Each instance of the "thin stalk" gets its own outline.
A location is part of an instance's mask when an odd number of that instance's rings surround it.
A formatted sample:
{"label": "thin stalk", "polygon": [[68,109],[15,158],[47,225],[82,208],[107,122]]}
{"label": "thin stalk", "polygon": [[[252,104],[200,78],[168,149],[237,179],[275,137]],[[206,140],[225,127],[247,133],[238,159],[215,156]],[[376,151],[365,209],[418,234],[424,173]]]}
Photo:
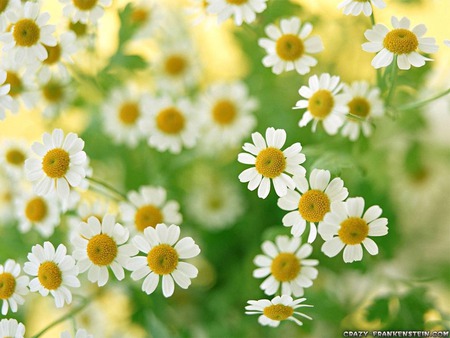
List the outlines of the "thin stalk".
{"label": "thin stalk", "polygon": [[450,93],[450,88],[446,90],[429,98],[424,100],[411,103],[400,106],[395,109],[400,111],[409,110],[421,107],[431,102],[447,95]]}
{"label": "thin stalk", "polygon": [[126,195],[115,188],[107,183],[92,177],[87,177],[85,178],[92,182],[101,186],[115,194],[121,197],[122,199],[127,200],[127,196]]}
{"label": "thin stalk", "polygon": [[373,27],[374,26],[375,26],[376,23],[374,15],[374,9],[372,5],[371,4],[372,8],[372,12],[370,16],[371,22]]}
{"label": "thin stalk", "polygon": [[[380,89],[382,85],[382,81],[381,70],[379,67],[377,70],[376,68],[376,73],[377,85]],[[372,4],[371,3],[372,10],[372,14],[371,12],[370,18],[372,26],[375,26],[376,24],[376,22],[374,14],[374,9]]]}
{"label": "thin stalk", "polygon": [[389,106],[393,96],[395,89],[398,71],[397,73],[397,67],[396,62],[397,64],[397,56],[395,55],[391,65],[392,66],[391,70],[390,79],[390,86],[386,101],[386,106]]}

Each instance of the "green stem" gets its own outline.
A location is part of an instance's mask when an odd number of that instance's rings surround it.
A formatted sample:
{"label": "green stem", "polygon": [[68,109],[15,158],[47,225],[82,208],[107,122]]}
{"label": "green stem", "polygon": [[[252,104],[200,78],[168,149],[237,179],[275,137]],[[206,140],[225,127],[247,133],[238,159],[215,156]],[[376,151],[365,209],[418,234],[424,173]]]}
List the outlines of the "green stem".
{"label": "green stem", "polygon": [[376,23],[374,15],[374,9],[372,5],[372,12],[370,16],[371,22],[373,27],[374,26],[375,26]]}
{"label": "green stem", "polygon": [[424,100],[411,103],[403,105],[395,109],[400,111],[409,110],[421,107],[431,102],[447,95],[450,93],[450,88],[442,92]]}
{"label": "green stem", "polygon": [[86,179],[90,181],[103,187],[113,193],[121,197],[122,199],[127,200],[127,196],[126,195],[115,188],[107,183],[92,177],[86,177]]}
{"label": "green stem", "polygon": [[393,96],[395,89],[398,71],[397,73],[397,56],[394,56],[394,58],[391,65],[390,84],[390,86],[388,94],[386,100],[386,106],[389,106]]}

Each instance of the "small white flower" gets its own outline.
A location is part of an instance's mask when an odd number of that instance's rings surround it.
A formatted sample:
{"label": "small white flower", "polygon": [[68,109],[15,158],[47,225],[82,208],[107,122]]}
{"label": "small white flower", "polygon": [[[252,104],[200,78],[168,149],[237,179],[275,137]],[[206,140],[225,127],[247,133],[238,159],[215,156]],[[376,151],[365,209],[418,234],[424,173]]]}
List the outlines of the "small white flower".
{"label": "small white flower", "polygon": [[339,178],[334,178],[330,183],[330,171],[315,169],[310,173],[309,186],[307,178],[300,176],[294,176],[293,178],[296,184],[297,191],[289,189],[286,195],[278,200],[278,206],[284,210],[291,211],[282,218],[283,225],[287,227],[291,227],[291,234],[295,237],[300,237],[304,232],[306,228],[306,223],[310,221],[310,231],[307,242],[311,243],[315,240],[317,233],[316,223],[322,222],[325,216],[330,210],[331,204],[337,201],[343,202],[348,195],[348,191],[344,186],[344,182]]}
{"label": "small white flower", "polygon": [[0,264],[0,298],[2,301],[2,315],[7,315],[9,308],[10,308],[12,312],[17,312],[18,306],[23,304],[25,300],[23,297],[27,295],[29,291],[27,287],[29,283],[29,276],[20,276],[21,269],[19,264],[11,259],[7,259],[4,266]]}
{"label": "small white flower", "polygon": [[365,16],[370,16],[373,10],[372,8],[372,4],[378,8],[382,9],[386,7],[386,5],[383,0],[344,0],[339,4],[337,8],[344,8],[343,13],[346,15],[351,15],[356,16],[363,12]]}
{"label": "small white flower", "polygon": [[350,97],[346,94],[339,94],[344,84],[340,83],[340,76],[331,76],[327,73],[318,76],[314,75],[309,78],[309,86],[302,86],[299,90],[299,94],[306,99],[299,100],[293,109],[307,109],[299,123],[299,127],[304,127],[313,119],[312,129],[314,133],[319,122],[322,122],[326,132],[331,135],[335,135],[343,124],[345,119],[345,115],[348,111],[347,103]]}
{"label": "small white flower", "polygon": [[0,148],[0,164],[2,164],[9,176],[14,179],[19,179],[23,177],[24,173],[24,166],[25,160],[29,155],[28,145],[25,140],[6,140],[1,143]]}
{"label": "small white flower", "polygon": [[185,10],[187,15],[188,15],[194,26],[198,25],[201,23],[208,23],[206,24],[214,23],[215,25],[215,19],[213,23],[212,21],[213,17],[207,12],[208,2],[208,0],[190,0],[188,5]]}
{"label": "small white flower", "polygon": [[306,243],[301,246],[301,238],[297,237],[291,238],[287,236],[277,236],[274,243],[270,241],[265,241],[261,247],[265,255],[257,255],[253,262],[259,267],[253,271],[253,277],[258,278],[265,278],[260,287],[268,295],[273,295],[278,291],[281,284],[281,292],[284,296],[293,294],[296,298],[304,294],[304,289],[313,285],[312,280],[317,279],[318,271],[313,266],[318,265],[318,261],[313,259],[307,259],[311,254],[313,249],[311,245]]}
{"label": "small white flower", "polygon": [[76,332],[75,336],[73,336],[67,331],[62,332],[60,336],[60,338],[94,338],[94,335],[90,334],[84,329],[78,329]]}
{"label": "small white flower", "polygon": [[350,198],[345,202],[339,202],[332,204],[330,213],[325,216],[324,220],[319,226],[318,232],[325,241],[321,250],[329,257],[334,257],[345,247],[343,255],[344,262],[349,263],[362,260],[363,252],[361,244],[363,244],[369,254],[374,255],[378,254],[378,247],[374,241],[367,236],[383,236],[388,233],[387,218],[379,218],[383,210],[376,205],[369,208],[363,215],[364,207],[364,199],[360,197],[355,198]]}
{"label": "small white flower", "polygon": [[367,30],[363,35],[370,41],[362,45],[362,49],[367,52],[378,53],[371,62],[372,66],[376,69],[389,66],[396,55],[397,59],[397,65],[399,69],[406,70],[410,69],[411,65],[415,67],[421,67],[425,65],[425,61],[429,61],[433,60],[419,54],[416,50],[427,53],[434,53],[438,51],[435,38],[423,37],[427,30],[426,26],[422,24],[417,25],[411,30],[409,30],[410,24],[410,20],[405,17],[399,20],[393,16],[391,22],[394,29],[390,31],[384,24],[377,24],[371,29]]}
{"label": "small white flower", "polygon": [[84,24],[90,23],[95,24],[103,16],[104,12],[104,7],[110,6],[113,0],[60,0],[60,2],[64,4],[63,13],[64,17],[70,17],[73,22],[80,22]]}
{"label": "small white flower", "polygon": [[303,323],[297,318],[294,315],[306,318],[312,321],[311,317],[295,310],[301,307],[312,307],[312,305],[300,304],[306,300],[306,298],[294,299],[287,295],[277,296],[271,300],[264,299],[258,300],[249,300],[248,304],[245,308],[248,315],[256,314],[260,315],[258,321],[261,325],[265,326],[278,327],[281,321],[288,320],[292,321],[301,326]]}
{"label": "small white flower", "polygon": [[9,337],[16,338],[24,338],[25,332],[25,326],[21,323],[14,319],[2,319],[0,322],[0,337],[5,338]]}
{"label": "small white flower", "polygon": [[233,16],[235,24],[240,26],[243,22],[250,23],[256,20],[256,13],[260,13],[264,11],[267,7],[266,2],[269,0],[207,0],[208,5],[207,10],[208,13],[214,14],[218,14],[218,23],[221,23]]}
{"label": "small white flower", "polygon": [[28,275],[37,277],[30,281],[29,287],[31,292],[38,292],[45,297],[50,293],[55,299],[55,304],[57,308],[63,307],[65,303],[70,304],[72,301],[72,294],[68,287],[73,288],[80,287],[80,283],[77,277],[78,273],[78,269],[72,256],[66,255],[67,251],[66,247],[62,243],[57,247],[56,252],[52,243],[48,242],[44,242],[43,248],[40,244],[33,246],[31,252],[27,257],[29,261],[25,263],[24,270]]}
{"label": "small white flower", "polygon": [[149,294],[154,292],[159,283],[160,276],[162,276],[162,289],[164,297],[171,297],[174,291],[174,280],[182,289],[187,289],[191,283],[191,279],[197,277],[198,271],[195,266],[181,260],[192,258],[196,256],[200,253],[200,249],[191,237],[185,237],[179,240],[180,232],[180,228],[175,225],[166,226],[165,224],[158,224],[155,228],[149,227],[145,229],[143,235],[137,235],[133,238],[132,243],[138,250],[147,255],[147,257],[141,256],[134,257],[129,260],[127,269],[133,271],[130,277],[134,280],[139,280],[145,277],[142,287],[143,291]]}
{"label": "small white flower", "polygon": [[78,235],[73,236],[71,240],[75,248],[73,256],[76,260],[81,274],[88,270],[88,280],[93,283],[97,282],[99,286],[103,286],[108,282],[109,276],[108,268],[109,266],[118,280],[123,280],[124,276],[124,268],[130,256],[135,255],[137,252],[132,245],[126,243],[129,237],[129,231],[116,221],[114,216],[108,214],[103,217],[101,224],[97,217],[90,217],[87,222],[81,223]]}
{"label": "small white flower", "polygon": [[39,78],[39,93],[42,101],[45,107],[42,112],[42,115],[47,118],[53,118],[66,109],[74,96],[74,92],[70,86],[70,77],[64,77],[56,73],[52,75],[50,73],[49,78],[45,76]]}
{"label": "small white flower", "polygon": [[282,19],[279,27],[273,24],[266,27],[265,31],[270,39],[264,38],[259,39],[258,44],[265,49],[268,55],[263,58],[263,63],[265,67],[272,67],[273,73],[280,74],[284,71],[290,71],[295,69],[300,74],[305,74],[309,72],[310,68],[317,65],[317,60],[308,54],[316,54],[324,49],[320,37],[315,36],[308,38],[308,37],[314,27],[309,23],[301,24],[301,19],[294,17],[287,19]]}
{"label": "small white flower", "polygon": [[252,139],[255,144],[245,143],[243,149],[248,153],[240,153],[238,156],[238,161],[245,164],[255,165],[255,166],[245,170],[238,176],[241,182],[248,182],[248,189],[252,191],[258,188],[258,197],[262,198],[266,198],[270,191],[270,181],[272,180],[276,193],[280,197],[284,196],[287,192],[287,188],[294,189],[295,184],[291,177],[286,174],[297,175],[305,175],[305,169],[300,164],[306,160],[305,155],[301,153],[302,147],[300,143],[295,143],[283,151],[280,149],[284,146],[286,139],[286,132],[282,129],[267,128],[265,141],[261,134],[257,132],[252,134]]}
{"label": "small white flower", "polygon": [[150,37],[155,36],[155,34],[162,26],[164,22],[164,13],[161,6],[157,1],[153,0],[140,0],[133,4],[133,5],[130,17],[130,21],[138,27],[135,34],[134,33],[133,39],[147,39]]}

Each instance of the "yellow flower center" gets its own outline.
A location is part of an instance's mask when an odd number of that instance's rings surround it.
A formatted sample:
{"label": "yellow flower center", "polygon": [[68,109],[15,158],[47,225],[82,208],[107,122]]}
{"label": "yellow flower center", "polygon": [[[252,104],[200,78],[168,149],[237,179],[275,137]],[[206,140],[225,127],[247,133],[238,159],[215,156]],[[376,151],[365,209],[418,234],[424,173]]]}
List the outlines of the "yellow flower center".
{"label": "yellow flower center", "polygon": [[111,264],[117,255],[118,250],[117,245],[113,238],[105,234],[99,234],[92,237],[89,241],[87,247],[87,253],[89,258],[94,264],[99,266],[103,266]]}
{"label": "yellow flower center", "polygon": [[294,309],[292,307],[283,305],[282,304],[278,304],[276,305],[271,305],[264,308],[263,313],[264,315],[270,319],[278,321],[282,321],[285,320],[290,317],[294,313]]}
{"label": "yellow flower center", "polygon": [[293,34],[284,34],[277,40],[276,45],[276,51],[279,57],[283,60],[288,61],[292,61],[296,60],[302,56],[304,52],[304,45],[302,40],[297,36]]}
{"label": "yellow flower center", "polygon": [[[363,118],[366,118],[370,113],[371,108],[370,104],[366,98],[360,97],[355,97],[348,103],[349,111],[350,114]],[[349,116],[350,120],[353,117]]]}
{"label": "yellow flower center", "polygon": [[14,277],[11,273],[5,272],[0,274],[0,299],[4,300],[10,298],[14,293],[16,285],[16,281]]}
{"label": "yellow flower center", "polygon": [[42,62],[47,65],[51,65],[56,63],[60,60],[61,54],[61,48],[59,44],[58,44],[54,46],[50,46],[44,45],[44,46],[48,54],[48,57]]}
{"label": "yellow flower center", "polygon": [[365,220],[358,217],[350,217],[342,222],[340,225],[341,226],[338,232],[338,236],[339,236],[343,243],[350,245],[360,244],[367,236],[369,231],[369,228]]}
{"label": "yellow flower center", "polygon": [[63,86],[59,83],[52,81],[50,81],[50,82],[43,86],[42,88],[42,92],[45,99],[51,103],[56,103],[62,101],[62,100],[64,96],[64,90]]}
{"label": "yellow flower center", "polygon": [[285,170],[286,166],[286,161],[285,157],[283,153],[279,148],[269,147],[260,151],[256,158],[255,166],[258,172],[265,177],[272,178],[278,177]]}
{"label": "yellow flower center", "polygon": [[203,0],[202,3],[203,8],[206,9],[207,8],[209,4],[207,0]]}
{"label": "yellow flower center", "polygon": [[44,220],[47,215],[48,211],[48,207],[45,201],[40,197],[36,197],[28,201],[25,207],[25,217],[32,222],[39,222]]}
{"label": "yellow flower center", "polygon": [[313,117],[319,119],[323,119],[328,116],[331,112],[334,106],[334,99],[331,92],[327,90],[321,89],[314,93],[311,97],[308,102],[308,109]]}
{"label": "yellow flower center", "polygon": [[0,0],[0,13],[2,13],[6,8],[8,6],[9,0]]}
{"label": "yellow flower center", "polygon": [[184,73],[187,67],[187,61],[185,57],[181,55],[170,55],[170,56],[166,58],[164,66],[165,72],[170,76],[179,76]]}
{"label": "yellow flower center", "polygon": [[55,148],[47,152],[43,159],[42,164],[43,170],[48,177],[53,178],[61,178],[65,175],[69,168],[70,164],[70,158],[68,152],[60,148]]}
{"label": "yellow flower center", "polygon": [[158,128],[165,133],[170,134],[176,134],[183,130],[185,125],[185,119],[183,115],[177,108],[173,107],[169,107],[159,112],[156,118],[156,123]]}
{"label": "yellow flower center", "polygon": [[232,5],[240,5],[244,4],[248,2],[248,0],[226,0],[226,2]]}
{"label": "yellow flower center", "polygon": [[313,189],[309,190],[302,195],[299,201],[298,208],[299,212],[303,219],[309,222],[318,222],[322,221],[324,217],[330,210],[330,201],[327,195],[322,191]]}
{"label": "yellow flower center", "polygon": [[223,99],[222,100],[218,100],[215,104],[212,109],[212,116],[215,122],[216,122],[221,125],[226,125],[230,124],[234,121],[237,114],[237,110],[235,104],[229,100]]}
{"label": "yellow flower center", "polygon": [[5,82],[5,84],[10,84],[10,89],[9,94],[11,97],[15,97],[21,93],[23,89],[22,82],[17,73],[13,72],[7,71],[7,76]]}
{"label": "yellow flower center", "polygon": [[59,288],[62,283],[62,273],[60,269],[57,264],[51,261],[46,261],[39,266],[38,273],[38,279],[43,287],[49,290],[55,290]]}
{"label": "yellow flower center", "polygon": [[149,268],[155,273],[159,275],[166,275],[172,273],[178,265],[178,254],[176,250],[171,246],[167,244],[161,244],[154,247],[149,251],[147,258]]}
{"label": "yellow flower center", "polygon": [[271,273],[275,279],[281,282],[286,282],[294,280],[298,275],[301,269],[300,261],[294,254],[290,253],[279,253],[273,260],[271,266]]}
{"label": "yellow flower center", "polygon": [[10,164],[17,166],[22,166],[25,160],[25,154],[19,149],[12,148],[7,151],[5,155],[6,161]]}
{"label": "yellow flower center", "polygon": [[163,222],[163,215],[159,208],[152,205],[146,205],[141,207],[136,211],[135,218],[135,223],[137,230],[143,232],[145,228],[150,226],[154,228],[156,227],[156,225]]}
{"label": "yellow flower center", "polygon": [[222,207],[223,209],[223,200],[220,198],[215,196],[211,196],[209,200],[207,201],[207,205],[210,210],[212,210],[216,211],[221,209]]}
{"label": "yellow flower center", "polygon": [[76,35],[78,37],[84,36],[86,34],[87,30],[87,25],[80,22],[75,23],[71,22],[69,24],[69,29],[73,31]]}
{"label": "yellow flower center", "polygon": [[38,25],[34,21],[30,19],[22,19],[18,21],[14,24],[13,36],[15,41],[18,46],[25,47],[30,47],[34,45],[39,41],[40,35],[40,29]]}
{"label": "yellow flower center", "polygon": [[81,10],[86,11],[93,9],[97,3],[97,0],[73,0],[73,2],[74,6]]}
{"label": "yellow flower center", "polygon": [[146,22],[149,17],[149,11],[143,8],[138,8],[134,9],[131,15],[131,21],[139,25],[141,25]]}
{"label": "yellow flower center", "polygon": [[119,118],[122,123],[126,125],[134,125],[140,115],[139,105],[135,102],[128,101],[123,103],[119,110]]}
{"label": "yellow flower center", "polygon": [[383,45],[386,49],[395,54],[408,54],[416,50],[419,44],[417,37],[414,33],[406,29],[402,28],[398,28],[391,31],[387,33],[383,41]]}

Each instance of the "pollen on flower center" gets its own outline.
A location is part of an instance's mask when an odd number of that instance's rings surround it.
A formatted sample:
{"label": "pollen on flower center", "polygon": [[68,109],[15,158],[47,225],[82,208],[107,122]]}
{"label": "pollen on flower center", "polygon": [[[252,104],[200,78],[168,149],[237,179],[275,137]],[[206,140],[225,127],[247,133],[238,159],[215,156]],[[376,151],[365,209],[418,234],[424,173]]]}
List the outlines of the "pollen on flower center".
{"label": "pollen on flower center", "polygon": [[171,246],[167,244],[161,244],[154,247],[149,251],[147,258],[149,268],[155,273],[159,275],[166,275],[172,273],[178,265],[178,254],[176,250]]}
{"label": "pollen on flower center", "polygon": [[166,58],[164,66],[165,71],[168,75],[173,76],[178,76],[184,73],[187,67],[187,60],[181,55],[170,55],[170,56]]}
{"label": "pollen on flower center", "polygon": [[393,53],[398,54],[408,54],[416,50],[419,44],[417,37],[414,33],[406,29],[402,28],[398,28],[391,31],[387,33],[383,41],[383,46],[388,50]]}
{"label": "pollen on flower center", "polygon": [[73,0],[73,2],[74,6],[80,9],[85,11],[90,10],[95,7],[96,3],[97,5],[97,0]]}
{"label": "pollen on flower center", "polygon": [[9,149],[6,153],[5,158],[6,156],[6,161],[10,164],[17,166],[22,166],[25,160],[25,155],[21,150],[17,149]]}
{"label": "pollen on flower center", "polygon": [[328,116],[331,112],[333,108],[334,104],[334,99],[331,92],[327,90],[321,89],[314,93],[311,97],[308,102],[308,110],[314,118],[323,119]]}
{"label": "pollen on flower center", "polygon": [[122,104],[119,111],[119,117],[120,121],[127,125],[131,125],[135,124],[136,121],[140,115],[140,112],[138,104],[134,102],[129,101]]}
{"label": "pollen on flower center", "polygon": [[137,8],[133,10],[131,16],[131,21],[139,25],[144,24],[142,23],[146,22],[149,17],[149,11],[143,8]]}
{"label": "pollen on flower center", "polygon": [[68,152],[60,148],[55,148],[47,152],[43,159],[42,163],[43,171],[51,178],[61,178],[65,175],[69,168],[70,162],[70,158]]}
{"label": "pollen on flower center", "polygon": [[22,86],[22,82],[17,73],[13,72],[7,71],[7,76],[5,82],[5,84],[10,84],[10,89],[9,94],[12,98],[18,95],[22,92],[23,88]]}
{"label": "pollen on flower center", "polygon": [[302,195],[299,201],[298,210],[303,219],[309,222],[318,222],[322,221],[324,217],[330,210],[330,202],[329,197],[322,191],[313,189],[309,190]]}
{"label": "pollen on flower center", "polygon": [[61,54],[61,48],[59,44],[54,45],[56,46],[50,46],[44,45],[44,47],[46,50],[48,54],[47,58],[42,62],[47,65],[51,65],[56,63],[60,60]]}
{"label": "pollen on flower center", "polygon": [[13,31],[13,36],[15,41],[18,46],[25,47],[30,47],[34,45],[39,41],[40,35],[40,29],[38,25],[34,21],[30,19],[21,19],[15,23]]}
{"label": "pollen on flower center", "polygon": [[285,157],[283,153],[280,149],[272,147],[267,148],[260,151],[256,158],[255,166],[258,172],[262,175],[269,178],[274,178],[279,176],[285,170],[286,166],[286,161]]}
{"label": "pollen on flower center", "polygon": [[45,99],[51,103],[56,103],[62,100],[64,93],[63,86],[59,83],[51,81],[50,82],[43,86],[42,88],[42,92]]}
{"label": "pollen on flower center", "polygon": [[32,222],[39,222],[44,220],[47,215],[48,211],[48,207],[45,201],[40,197],[35,197],[27,202],[25,209],[25,217]]}
{"label": "pollen on flower center", "polygon": [[69,24],[69,29],[75,33],[77,37],[80,37],[85,35],[87,31],[87,25],[80,22],[74,23],[71,21]]}
{"label": "pollen on flower center", "polygon": [[279,253],[273,260],[271,266],[271,273],[275,279],[281,282],[287,282],[295,279],[300,271],[301,267],[300,261],[294,254],[290,253]]}
{"label": "pollen on flower center", "polygon": [[43,287],[49,290],[55,290],[59,288],[62,283],[62,273],[60,269],[57,264],[51,261],[46,261],[39,266],[38,273],[38,279]]}
{"label": "pollen on flower center", "polygon": [[369,228],[365,220],[358,217],[350,217],[342,222],[339,229],[338,234],[343,243],[350,245],[360,244],[367,236],[369,231]]}
{"label": "pollen on flower center", "polygon": [[163,222],[163,216],[159,208],[152,205],[144,205],[137,210],[135,216],[135,223],[137,230],[143,232],[145,228],[150,226],[154,228],[156,227],[156,225]]}
{"label": "pollen on flower center", "polygon": [[0,0],[0,13],[4,13],[3,12],[6,8],[8,6],[9,0]]}
{"label": "pollen on flower center", "polygon": [[296,60],[302,56],[304,52],[304,45],[302,40],[297,36],[293,34],[284,34],[277,40],[276,45],[276,52],[280,58],[286,61],[292,61]]}
{"label": "pollen on flower center", "polygon": [[290,317],[294,313],[294,309],[292,307],[281,304],[277,304],[275,305],[271,305],[264,308],[263,313],[264,315],[270,319],[278,321],[282,321],[285,320]]}
{"label": "pollen on flower center", "polygon": [[89,258],[94,264],[99,266],[103,266],[111,264],[116,257],[118,250],[117,245],[113,238],[105,234],[99,234],[92,237],[89,241],[87,245],[87,253]]}
{"label": "pollen on flower center", "polygon": [[[350,114],[353,115],[363,118],[366,118],[370,113],[371,108],[370,104],[367,99],[366,99],[362,97],[355,97],[348,103],[349,111]],[[351,115],[349,118],[351,119]]]}
{"label": "pollen on flower center", "polygon": [[14,293],[16,285],[16,280],[12,274],[7,272],[5,272],[0,274],[0,299],[4,300],[10,298]]}
{"label": "pollen on flower center", "polygon": [[159,112],[156,118],[156,123],[158,128],[165,133],[170,134],[176,134],[180,132],[184,128],[185,124],[185,119],[183,115],[177,108],[173,107],[168,107],[170,108],[166,108]]}
{"label": "pollen on flower center", "polygon": [[226,125],[230,124],[234,121],[237,114],[237,110],[235,104],[229,100],[223,99],[222,100],[218,100],[212,108],[212,114],[214,121],[221,125]]}

